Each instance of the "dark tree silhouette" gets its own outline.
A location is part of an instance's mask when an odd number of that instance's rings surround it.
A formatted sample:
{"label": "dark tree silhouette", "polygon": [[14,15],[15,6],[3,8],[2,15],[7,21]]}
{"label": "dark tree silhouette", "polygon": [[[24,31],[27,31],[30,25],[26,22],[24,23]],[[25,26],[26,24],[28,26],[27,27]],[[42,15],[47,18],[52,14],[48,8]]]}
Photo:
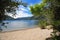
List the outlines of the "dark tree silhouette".
{"label": "dark tree silhouette", "polygon": [[[24,5],[22,6],[27,7],[27,3],[22,2],[22,0],[0,0],[0,24],[3,26],[6,24],[2,21],[5,20],[7,18],[6,12],[9,12],[7,14],[12,13],[14,15],[12,15],[13,17],[16,13],[16,9],[18,8],[18,5]],[[0,25],[0,32],[2,30]],[[6,26],[5,25],[5,27],[6,27]]]}
{"label": "dark tree silhouette", "polygon": [[0,0],[0,20],[4,20],[6,17],[5,18],[6,14],[5,16],[5,11],[9,12],[13,12],[14,16],[16,13],[15,12],[17,7],[19,6],[17,5],[23,5],[25,8],[27,5],[28,4],[21,2],[23,1],[15,0]]}

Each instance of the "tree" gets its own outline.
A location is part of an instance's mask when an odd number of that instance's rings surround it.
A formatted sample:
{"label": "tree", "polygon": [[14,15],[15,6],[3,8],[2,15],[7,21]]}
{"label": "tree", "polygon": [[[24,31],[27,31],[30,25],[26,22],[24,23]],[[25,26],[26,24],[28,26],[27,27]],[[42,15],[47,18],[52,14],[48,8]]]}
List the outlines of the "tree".
{"label": "tree", "polygon": [[53,18],[52,11],[53,10],[50,10],[48,6],[49,6],[47,3],[43,2],[40,4],[35,4],[34,6],[30,6],[31,11],[34,16],[39,16],[45,18],[43,20],[39,19],[42,20],[38,23],[42,26],[46,26],[47,24],[51,24]]}
{"label": "tree", "polygon": [[6,10],[9,14],[10,12],[13,13],[15,16],[16,7],[17,9],[18,5],[23,5],[25,8],[27,5],[28,4],[21,2],[23,1],[19,2],[19,0],[18,1],[16,0],[0,0],[0,20],[4,20],[5,18],[5,12]]}
{"label": "tree", "polygon": [[[53,25],[53,34],[55,35],[53,36],[53,40],[60,40],[59,38],[60,38],[60,36],[59,36],[60,34],[58,36],[56,35],[57,32],[56,31],[60,32],[60,0],[44,0],[42,2],[43,5],[45,5],[43,7],[40,7],[42,5],[40,4],[40,6],[38,6],[38,8],[36,7],[37,5],[36,6],[32,6],[30,7],[31,11],[36,17],[38,15],[41,16],[41,13],[43,16],[45,16],[46,19],[47,19],[49,25],[50,24]],[[41,9],[43,9],[42,11]],[[42,24],[43,24],[44,22]],[[39,7],[40,7],[40,8]],[[36,10],[37,9],[37,10]],[[36,11],[35,10],[36,10]],[[37,14],[37,15],[36,15]]]}
{"label": "tree", "polygon": [[[24,5],[22,6],[27,7],[27,3],[21,2],[23,1],[15,0],[0,0],[0,24],[2,23],[2,25],[3,27],[5,23],[2,22],[2,21],[6,19],[6,12],[8,12],[8,14],[11,13],[13,14],[13,17],[16,13],[16,9],[18,8],[18,5]],[[0,30],[1,31],[2,30],[0,25]]]}

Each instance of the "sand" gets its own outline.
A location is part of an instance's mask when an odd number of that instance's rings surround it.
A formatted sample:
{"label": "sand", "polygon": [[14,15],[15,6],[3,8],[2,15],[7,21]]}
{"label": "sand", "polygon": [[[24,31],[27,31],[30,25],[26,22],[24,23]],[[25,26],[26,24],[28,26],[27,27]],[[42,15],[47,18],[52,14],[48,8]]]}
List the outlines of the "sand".
{"label": "sand", "polygon": [[20,30],[8,32],[0,33],[0,40],[44,40],[49,37],[51,37],[50,34],[53,30],[51,28],[50,30],[46,29],[41,29],[38,27],[34,28],[32,28],[28,29]]}

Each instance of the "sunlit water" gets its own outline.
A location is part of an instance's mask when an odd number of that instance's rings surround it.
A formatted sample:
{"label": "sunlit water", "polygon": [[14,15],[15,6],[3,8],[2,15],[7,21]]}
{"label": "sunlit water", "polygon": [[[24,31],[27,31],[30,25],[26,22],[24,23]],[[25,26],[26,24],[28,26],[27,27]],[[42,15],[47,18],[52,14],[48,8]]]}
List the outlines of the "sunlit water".
{"label": "sunlit water", "polygon": [[9,23],[4,25],[8,27],[6,29],[3,25],[1,28],[3,29],[3,32],[8,31],[18,30],[27,28],[31,28],[36,27],[37,24],[38,26],[38,20],[8,20],[4,21],[5,23],[7,22]]}

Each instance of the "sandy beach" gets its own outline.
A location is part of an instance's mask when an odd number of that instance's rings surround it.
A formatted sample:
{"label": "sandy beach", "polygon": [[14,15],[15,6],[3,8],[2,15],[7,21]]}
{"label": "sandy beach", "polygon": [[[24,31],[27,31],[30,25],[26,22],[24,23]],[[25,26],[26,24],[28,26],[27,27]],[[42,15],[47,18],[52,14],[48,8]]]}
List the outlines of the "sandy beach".
{"label": "sandy beach", "polygon": [[19,30],[15,31],[7,32],[0,33],[0,40],[44,40],[49,37],[51,37],[50,34],[53,30],[51,28],[50,30],[46,29],[41,29],[38,27],[34,28]]}

